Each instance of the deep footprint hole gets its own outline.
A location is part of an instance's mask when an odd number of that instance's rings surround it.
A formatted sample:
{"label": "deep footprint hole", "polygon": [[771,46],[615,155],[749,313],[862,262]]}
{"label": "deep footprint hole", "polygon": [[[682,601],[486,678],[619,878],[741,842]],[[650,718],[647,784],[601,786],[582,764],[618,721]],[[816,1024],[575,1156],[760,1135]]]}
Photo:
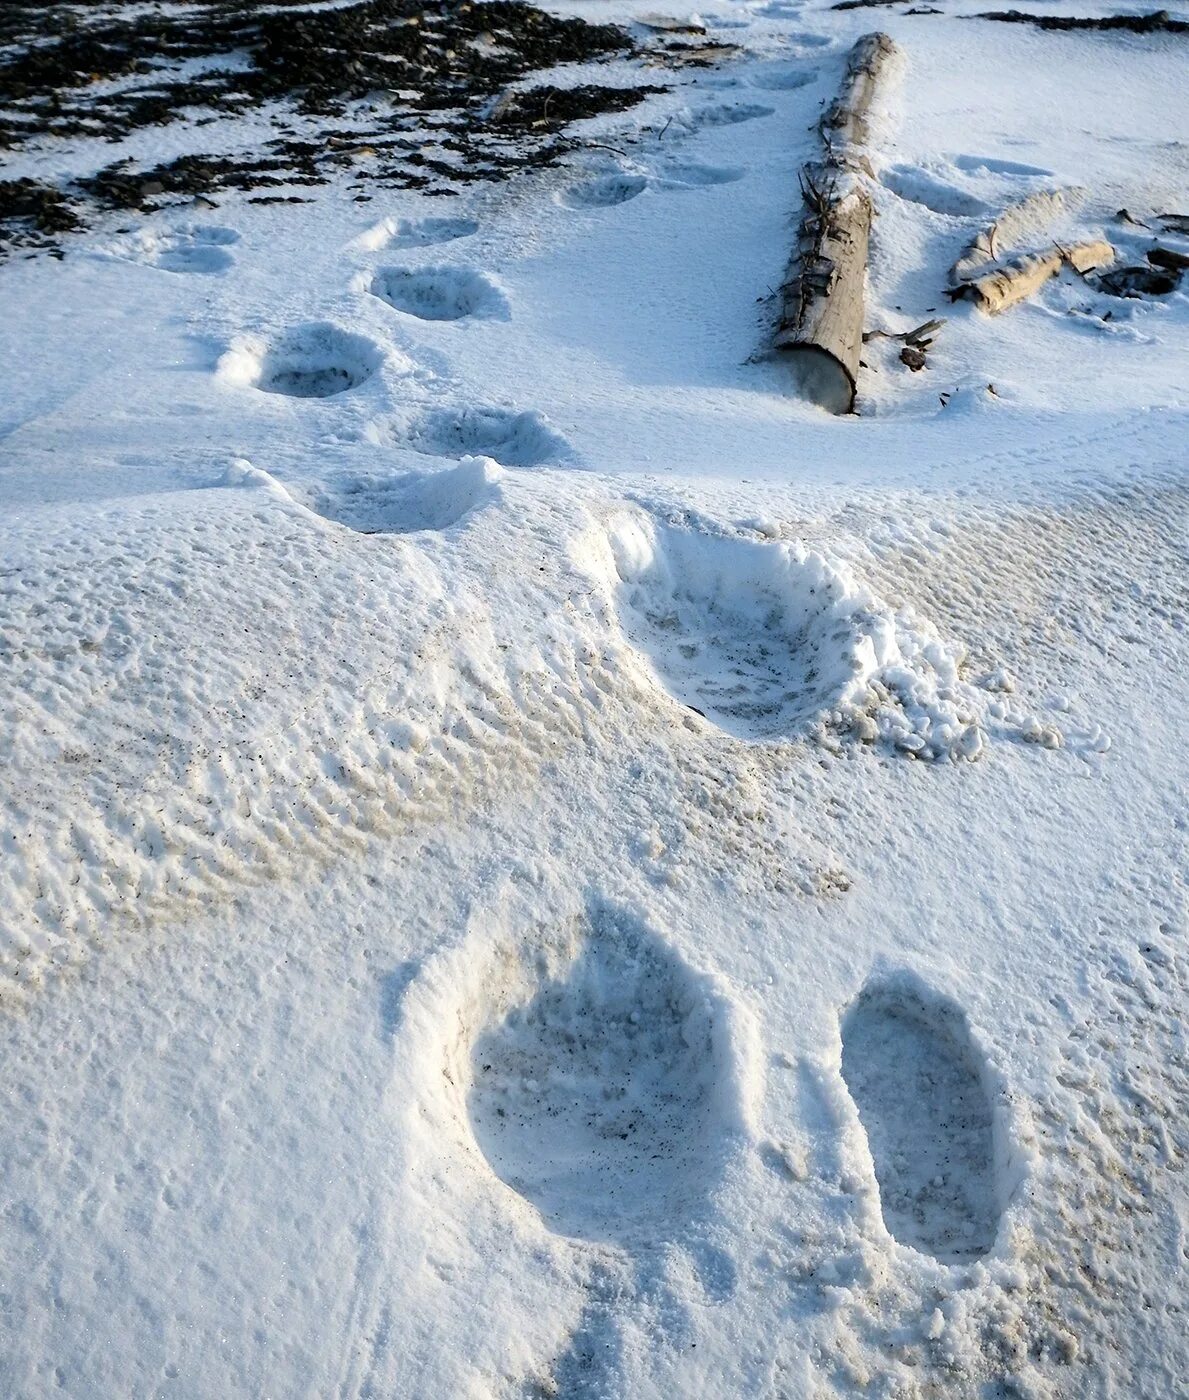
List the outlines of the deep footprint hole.
{"label": "deep footprint hole", "polygon": [[325,398],[353,389],[369,380],[383,362],[383,352],[372,341],[328,323],[313,323],[295,327],[266,342],[251,337],[236,343],[220,360],[217,373],[227,382],[254,387],[264,392],[300,398]]}
{"label": "deep footprint hole", "polygon": [[787,736],[807,729],[816,718],[836,704],[871,660],[860,617],[844,582],[820,557],[780,543],[703,534],[698,531],[627,519],[609,537],[618,577],[619,612],[626,636],[649,662],[662,686],[676,699],[736,737],[757,740]]}
{"label": "deep footprint hole", "polygon": [[371,247],[407,248],[437,245],[471,236],[479,230],[479,221],[470,218],[441,216],[418,219],[403,218],[382,226],[380,232],[372,238]]}
{"label": "deep footprint hole", "polygon": [[704,980],[649,931],[625,917],[596,914],[564,949],[546,954],[535,967],[526,961],[513,975],[520,983],[506,1012],[484,1027],[473,1042],[468,1110],[475,1140],[496,1175],[533,1205],[556,1231],[575,1238],[623,1241],[673,1232],[695,1210],[721,1171],[732,1118],[722,1007]]}
{"label": "deep footprint hole", "polygon": [[478,458],[467,458],[454,467],[437,472],[407,473],[391,476],[360,476],[346,479],[331,489],[318,492],[311,505],[318,514],[364,534],[400,534],[447,530],[479,508],[498,499],[501,472],[495,463]]}
{"label": "deep footprint hole", "polygon": [[461,409],[444,408],[428,410],[414,420],[409,431],[409,443],[416,451],[439,456],[455,457],[469,454],[487,456],[505,466],[530,467],[565,461],[573,455],[570,443],[552,428],[543,414],[529,410],[518,411],[496,407],[474,406]]}
{"label": "deep footprint hole", "polygon": [[626,172],[616,172],[572,185],[561,196],[562,202],[575,209],[588,209],[612,207],[628,202],[644,192],[647,186],[647,179],[643,175]]}

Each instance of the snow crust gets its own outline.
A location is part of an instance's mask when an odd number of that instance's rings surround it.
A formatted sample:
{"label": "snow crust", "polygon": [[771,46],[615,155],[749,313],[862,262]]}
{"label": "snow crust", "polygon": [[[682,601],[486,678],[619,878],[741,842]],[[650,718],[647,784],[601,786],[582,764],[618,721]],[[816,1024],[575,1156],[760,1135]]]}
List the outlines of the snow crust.
{"label": "snow crust", "polygon": [[[0,1105],[0,1392],[13,1395],[686,1396],[1179,1396],[1185,1375],[1186,1058],[1189,296],[1114,298],[1067,273],[1001,319],[940,302],[947,268],[989,216],[1032,191],[1078,189],[1051,234],[1110,238],[1127,260],[1143,258],[1151,236],[1113,216],[1185,209],[1189,115],[1181,36],[1061,33],[884,7],[875,12],[906,52],[905,79],[874,120],[869,329],[898,333],[945,315],[926,370],[910,372],[887,337],[866,344],[856,420],[831,419],[798,399],[766,351],[816,119],[871,11],[740,0],[700,16],[712,37],[739,47],[708,68],[658,56],[562,70],[553,81],[665,83],[639,107],[579,125],[567,163],[446,196],[329,186],[311,203],[184,205],[77,236],[63,259],[14,259],[0,268],[5,389],[0,408]],[[14,157],[13,175],[114,156],[98,139]],[[172,159],[200,134],[171,127],[130,137],[138,155]],[[635,24],[633,0],[560,0],[558,11]],[[201,137],[237,151],[257,133],[246,117]]]}

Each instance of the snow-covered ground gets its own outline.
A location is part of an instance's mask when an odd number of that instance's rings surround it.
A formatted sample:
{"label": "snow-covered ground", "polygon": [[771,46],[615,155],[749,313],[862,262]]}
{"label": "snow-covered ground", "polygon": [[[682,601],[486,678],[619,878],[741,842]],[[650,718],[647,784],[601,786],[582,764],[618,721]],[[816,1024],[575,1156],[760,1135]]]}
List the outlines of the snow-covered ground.
{"label": "snow-covered ground", "polygon": [[[577,128],[591,141],[567,163],[443,197],[378,189],[362,204],[331,185],[301,204],[252,204],[241,196],[104,223],[46,255],[0,266],[0,849],[3,1073],[0,1136],[0,1389],[7,1395],[520,1397],[1179,1396],[1189,1371],[1187,990],[1189,290],[1140,302],[1104,297],[1068,274],[1001,319],[942,301],[946,268],[998,208],[1036,189],[1082,189],[1060,234],[1107,238],[1134,259],[1151,239],[1114,213],[1189,212],[1189,37],[1050,32],[963,16],[735,1],[701,14],[711,35],[740,47],[713,66],[574,65],[552,81],[668,84],[637,107]],[[906,56],[876,123],[878,199],[866,322],[889,332],[948,318],[920,374],[873,339],[856,419],[833,419],[800,401],[765,347],[799,208],[797,174],[851,42],[878,23]],[[557,12],[630,23],[634,0],[568,0]],[[18,174],[64,161],[53,144],[13,159]]]}

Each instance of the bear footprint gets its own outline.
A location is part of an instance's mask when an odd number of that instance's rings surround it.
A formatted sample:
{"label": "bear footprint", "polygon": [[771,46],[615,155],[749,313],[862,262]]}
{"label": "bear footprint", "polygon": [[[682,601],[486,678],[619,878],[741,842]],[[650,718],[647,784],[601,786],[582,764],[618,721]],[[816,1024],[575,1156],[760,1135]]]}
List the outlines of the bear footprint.
{"label": "bear footprint", "polygon": [[980,1057],[972,1042],[964,1014],[955,1004],[902,981],[892,981],[864,989],[842,1019],[842,1076],[858,1111],[873,1160],[885,1227],[894,1238],[945,1263],[962,1263],[985,1255],[994,1246],[1001,1206],[996,1167],[993,1110],[986,1091]]}
{"label": "bear footprint", "polygon": [[393,267],[379,270],[371,282],[371,292],[397,310],[424,320],[449,321],[470,318],[508,318],[508,305],[505,295],[492,279],[475,269],[449,265],[412,268]]}
{"label": "bear footprint", "polygon": [[469,1113],[475,1140],[496,1175],[532,1204],[556,1230],[571,1237],[608,1241],[671,1234],[712,1186],[722,1163],[733,1116],[724,1004],[710,985],[652,933],[628,917],[599,909],[568,939],[520,968],[519,984],[503,1017],[490,1022],[473,1043]]}
{"label": "bear footprint", "polygon": [[384,353],[372,341],[327,322],[297,325],[268,340],[251,335],[238,339],[220,359],[215,373],[225,382],[297,398],[326,398],[366,383],[383,363]]}
{"label": "bear footprint", "polygon": [[348,478],[333,489],[323,491],[313,499],[315,512],[362,534],[400,534],[447,530],[478,508],[499,498],[502,472],[498,464],[481,457],[467,457],[456,466],[436,472],[377,477],[364,475]]}

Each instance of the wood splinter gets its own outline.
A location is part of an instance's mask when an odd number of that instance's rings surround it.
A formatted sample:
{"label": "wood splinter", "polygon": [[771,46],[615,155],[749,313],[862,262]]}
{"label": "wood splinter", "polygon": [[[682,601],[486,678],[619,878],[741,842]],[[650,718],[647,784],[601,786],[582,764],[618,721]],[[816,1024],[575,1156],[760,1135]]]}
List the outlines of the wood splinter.
{"label": "wood splinter", "polygon": [[822,118],[819,128],[825,148],[823,159],[805,166],[800,177],[806,207],[788,275],[781,289],[781,308],[774,346],[796,364],[803,393],[835,414],[853,411],[862,340],[863,294],[873,205],[862,178],[872,173],[863,149],[868,139],[868,118],[875,94],[889,63],[899,52],[887,34],[873,33],[858,40],[851,51],[840,93]]}

